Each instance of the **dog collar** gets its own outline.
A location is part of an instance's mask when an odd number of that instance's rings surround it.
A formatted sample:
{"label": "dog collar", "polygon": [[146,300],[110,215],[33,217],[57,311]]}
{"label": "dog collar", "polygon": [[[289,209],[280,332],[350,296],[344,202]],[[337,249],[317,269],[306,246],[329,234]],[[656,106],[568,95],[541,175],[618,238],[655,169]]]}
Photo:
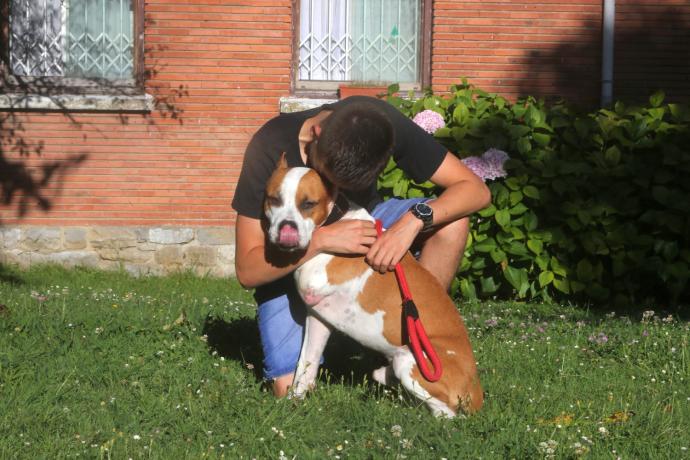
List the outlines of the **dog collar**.
{"label": "dog collar", "polygon": [[341,219],[345,213],[349,210],[349,202],[343,193],[338,193],[337,197],[334,203],[333,209],[323,224],[324,226],[329,225]]}

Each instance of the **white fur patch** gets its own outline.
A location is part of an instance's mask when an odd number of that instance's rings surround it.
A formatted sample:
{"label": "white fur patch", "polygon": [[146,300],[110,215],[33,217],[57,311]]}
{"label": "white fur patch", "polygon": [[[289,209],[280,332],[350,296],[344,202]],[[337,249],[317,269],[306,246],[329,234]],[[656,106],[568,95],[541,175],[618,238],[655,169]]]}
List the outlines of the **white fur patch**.
{"label": "white fur patch", "polygon": [[455,413],[448,405],[438,399],[433,397],[424,389],[420,383],[412,378],[412,370],[416,363],[415,358],[406,346],[398,349],[392,359],[392,365],[396,376],[400,381],[403,386],[415,396],[424,401],[432,412],[434,416],[453,418]]}

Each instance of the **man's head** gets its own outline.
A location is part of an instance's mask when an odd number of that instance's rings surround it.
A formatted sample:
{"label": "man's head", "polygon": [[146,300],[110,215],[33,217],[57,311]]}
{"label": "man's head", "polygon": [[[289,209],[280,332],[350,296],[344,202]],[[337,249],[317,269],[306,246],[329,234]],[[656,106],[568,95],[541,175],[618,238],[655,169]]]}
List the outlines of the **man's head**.
{"label": "man's head", "polygon": [[392,125],[386,114],[374,104],[364,101],[358,101],[336,110],[321,122],[315,138],[308,148],[309,165],[315,169],[338,187],[347,190],[357,191],[362,190],[374,183],[387,162],[394,142]]}

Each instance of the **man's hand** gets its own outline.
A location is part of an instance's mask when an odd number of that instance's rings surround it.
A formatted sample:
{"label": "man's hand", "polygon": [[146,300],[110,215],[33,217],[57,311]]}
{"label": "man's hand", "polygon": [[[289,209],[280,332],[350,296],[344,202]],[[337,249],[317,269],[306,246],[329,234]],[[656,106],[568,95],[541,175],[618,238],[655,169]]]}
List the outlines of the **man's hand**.
{"label": "man's hand", "polygon": [[366,220],[341,220],[330,225],[318,228],[314,234],[312,242],[318,251],[337,254],[367,254],[371,245],[375,243],[377,234],[374,223]]}
{"label": "man's hand", "polygon": [[423,222],[410,214],[412,213],[406,213],[403,217],[394,224],[378,238],[366,255],[366,261],[377,271],[381,273],[394,270],[396,265],[403,257],[408,250],[423,227]]}

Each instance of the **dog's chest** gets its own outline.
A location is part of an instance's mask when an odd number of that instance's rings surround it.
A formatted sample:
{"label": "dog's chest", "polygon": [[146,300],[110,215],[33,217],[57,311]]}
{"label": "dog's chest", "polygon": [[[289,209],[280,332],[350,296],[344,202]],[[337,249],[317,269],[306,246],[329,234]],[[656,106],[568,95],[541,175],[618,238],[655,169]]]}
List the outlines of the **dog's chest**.
{"label": "dog's chest", "polygon": [[315,305],[323,298],[337,295],[339,301],[353,302],[362,291],[366,282],[373,272],[369,267],[360,272],[352,274],[343,278],[342,270],[348,270],[339,263],[343,261],[347,264],[355,261],[338,257],[328,254],[320,254],[305,263],[295,271],[295,279],[297,288],[303,298],[308,305]]}
{"label": "dog's chest", "polygon": [[307,262],[294,273],[299,292],[312,311],[328,324],[356,340],[362,344],[386,354],[392,351],[393,347],[385,338],[383,333],[384,325],[384,312],[371,305],[362,305],[359,300],[369,278],[374,273],[369,267],[358,275],[339,282],[334,282],[333,261],[338,259],[333,256],[322,254]]}

